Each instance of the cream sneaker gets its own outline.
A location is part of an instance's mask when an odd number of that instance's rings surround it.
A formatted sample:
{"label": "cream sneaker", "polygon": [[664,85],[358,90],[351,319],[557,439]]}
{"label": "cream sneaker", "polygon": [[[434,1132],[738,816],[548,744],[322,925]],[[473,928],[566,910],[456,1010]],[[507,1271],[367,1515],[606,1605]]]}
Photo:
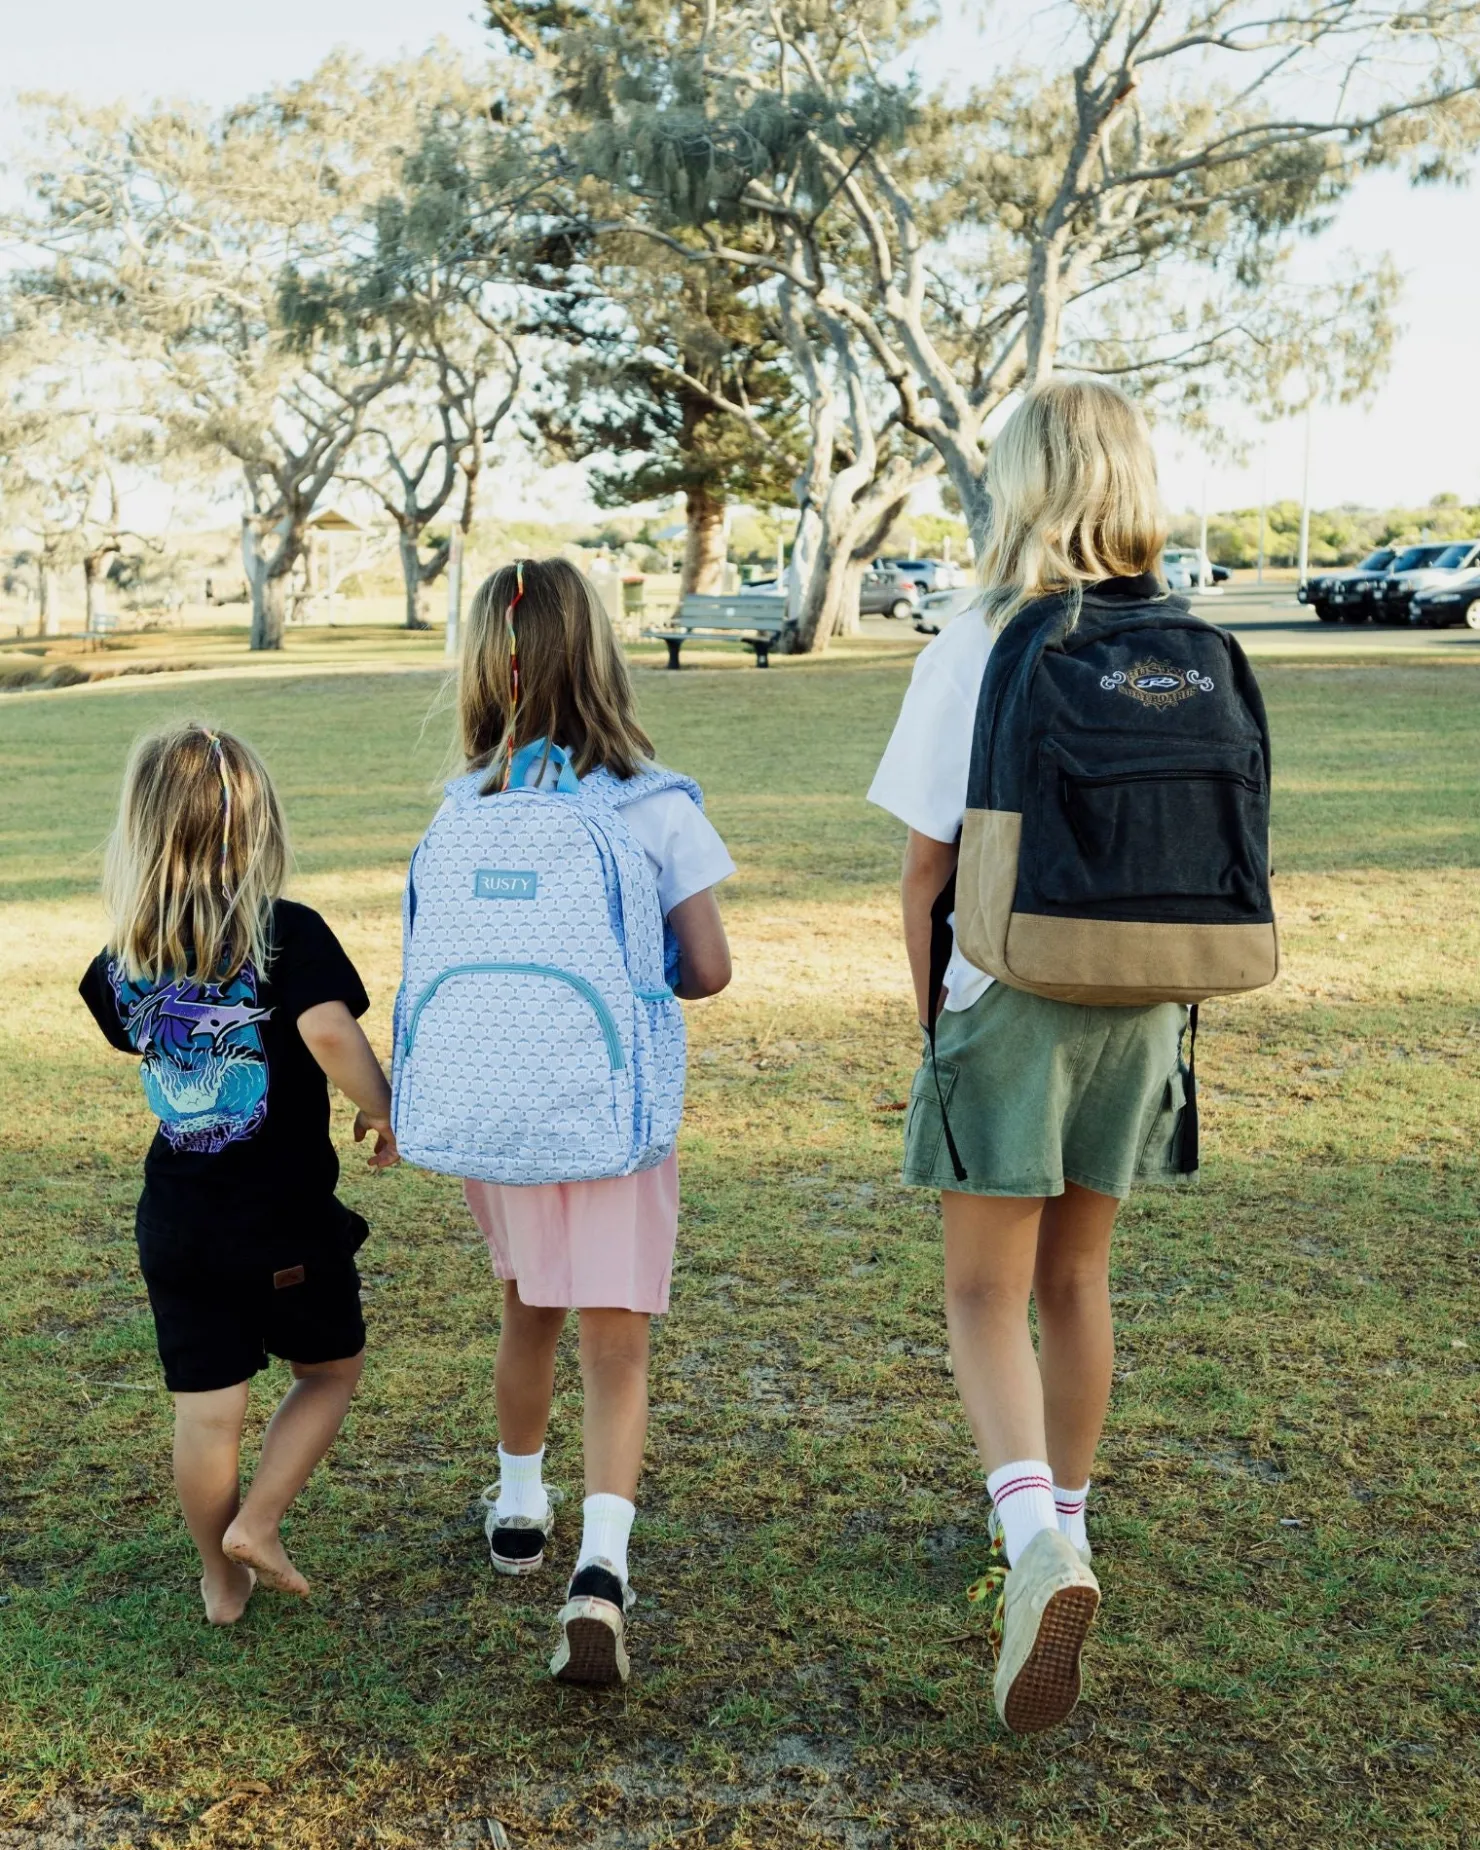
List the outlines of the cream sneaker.
{"label": "cream sneaker", "polygon": [[1099,1584],[1074,1547],[1056,1528],[1036,1534],[1006,1578],[1002,1606],[1002,1632],[994,1689],[997,1710],[1006,1727],[1023,1735],[1052,1728],[1066,1719],[1078,1701],[1081,1687],[1080,1652],[1101,1600]]}
{"label": "cream sneaker", "polygon": [[626,1647],[625,1620],[637,1598],[609,1561],[598,1557],[579,1569],[569,1584],[567,1599],[558,1616],[560,1641],[550,1663],[551,1676],[564,1682],[600,1686],[628,1682],[631,1668]]}

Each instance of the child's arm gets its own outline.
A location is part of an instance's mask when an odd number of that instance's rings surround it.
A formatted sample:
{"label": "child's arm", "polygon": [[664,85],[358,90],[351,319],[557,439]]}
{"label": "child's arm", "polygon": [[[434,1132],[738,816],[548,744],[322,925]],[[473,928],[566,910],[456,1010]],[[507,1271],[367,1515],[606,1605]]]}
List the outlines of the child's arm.
{"label": "child's arm", "polygon": [[355,1141],[360,1142],[370,1130],[375,1133],[374,1152],[370,1159],[370,1167],[384,1170],[400,1160],[391,1126],[391,1092],[383,1071],[367,1039],[348,1007],[338,1000],[314,1005],[297,1017],[297,1026],[305,1045],[331,1082],[358,1106],[354,1130]]}
{"label": "child's arm", "polygon": [[920,1024],[927,1025],[938,1011],[941,998],[928,996],[931,937],[931,910],[957,863],[959,848],[957,843],[944,843],[910,829],[902,869],[901,889],[905,944],[915,988]]}
{"label": "child's arm", "polygon": [[728,985],[732,972],[730,950],[714,892],[711,888],[694,894],[674,906],[668,915],[668,922],[673,928],[679,947],[679,980],[674,992],[682,999],[699,999],[719,993]]}

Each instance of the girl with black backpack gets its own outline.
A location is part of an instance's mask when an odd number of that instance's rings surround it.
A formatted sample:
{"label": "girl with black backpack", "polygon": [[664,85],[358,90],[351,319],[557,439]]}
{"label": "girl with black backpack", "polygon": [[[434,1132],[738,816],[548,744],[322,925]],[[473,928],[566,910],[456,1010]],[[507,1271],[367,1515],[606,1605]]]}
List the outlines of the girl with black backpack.
{"label": "girl with black backpack", "polygon": [[[1058,376],[1032,388],[996,438],[986,469],[993,521],[981,560],[982,596],[920,654],[897,725],[868,795],[909,826],[902,882],[905,939],[927,1046],[907,1115],[904,1181],[941,1190],[948,1327],[955,1377],[987,1475],[994,1537],[1007,1557],[971,1590],[997,1595],[996,1707],[1009,1729],[1032,1732],[1063,1721],[1079,1697],[1081,1648],[1100,1601],[1083,1513],[1112,1381],[1109,1243],[1119,1204],[1137,1178],[1172,1179],[1196,1170],[1195,1122],[1181,1050],[1190,1000],[1271,980],[1275,962],[1267,863],[1268,741],[1258,694],[1236,644],[1168,594],[1160,565],[1165,536],[1150,438],[1140,411],[1114,386]],[[1037,1302],[1038,1352],[1029,1333],[1029,1296]]]}

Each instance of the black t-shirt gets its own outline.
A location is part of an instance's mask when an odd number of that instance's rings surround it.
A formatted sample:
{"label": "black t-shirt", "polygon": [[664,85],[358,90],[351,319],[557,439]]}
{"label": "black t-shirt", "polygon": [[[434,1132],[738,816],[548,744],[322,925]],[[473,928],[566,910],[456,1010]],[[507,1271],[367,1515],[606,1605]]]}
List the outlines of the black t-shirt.
{"label": "black t-shirt", "polygon": [[279,899],[273,906],[270,935],[273,951],[265,974],[249,965],[220,985],[182,977],[156,984],[134,981],[106,950],[89,965],[79,991],[111,1045],[140,1057],[144,1092],[160,1126],[146,1159],[141,1215],[160,1221],[243,1221],[274,1213],[307,1218],[331,1202],[340,1169],[331,1140],[328,1082],[297,1030],[298,1017],[315,1005],[340,1000],[357,1018],[369,1008],[366,992],[352,963],[323,919],[306,906]]}

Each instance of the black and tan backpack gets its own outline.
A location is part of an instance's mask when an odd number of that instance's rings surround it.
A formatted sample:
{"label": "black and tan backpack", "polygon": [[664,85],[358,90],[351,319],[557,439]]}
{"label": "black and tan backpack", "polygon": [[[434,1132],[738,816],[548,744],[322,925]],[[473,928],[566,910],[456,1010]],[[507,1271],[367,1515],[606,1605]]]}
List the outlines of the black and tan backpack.
{"label": "black and tan backpack", "polygon": [[1266,986],[1278,973],[1278,944],[1269,883],[1270,744],[1262,697],[1238,642],[1145,576],[1109,581],[1086,590],[1076,622],[1061,595],[1035,600],[1013,618],[991,648],[979,698],[954,894],[942,894],[938,923],[954,902],[956,941],[971,963],[1011,986],[1063,1001],[1116,1007],[1200,1000]]}

